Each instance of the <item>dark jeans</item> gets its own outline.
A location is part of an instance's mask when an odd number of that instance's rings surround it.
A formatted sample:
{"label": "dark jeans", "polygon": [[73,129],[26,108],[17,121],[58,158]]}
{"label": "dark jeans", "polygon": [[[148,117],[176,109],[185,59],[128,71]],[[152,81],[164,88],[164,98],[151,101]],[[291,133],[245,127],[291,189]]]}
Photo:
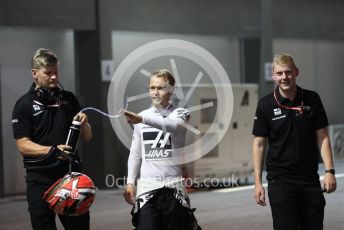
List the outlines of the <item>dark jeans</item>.
{"label": "dark jeans", "polygon": [[272,212],[274,230],[323,230],[324,208],[326,203],[321,189],[320,182],[309,182],[301,180],[279,178],[268,183],[268,190],[269,200]]}
{"label": "dark jeans", "polygon": [[[27,173],[27,197],[32,227],[35,230],[56,230],[55,213],[50,210],[47,202],[43,200],[43,193],[56,181],[49,178],[37,174],[33,174]],[[88,212],[82,216],[76,217],[72,217],[59,215],[59,219],[66,230],[89,230],[89,218],[90,220],[89,212]]]}
{"label": "dark jeans", "polygon": [[192,230],[197,229],[197,225],[193,213],[190,209],[184,207],[180,203],[173,195],[174,189],[163,188],[140,209],[137,214],[137,230]]}

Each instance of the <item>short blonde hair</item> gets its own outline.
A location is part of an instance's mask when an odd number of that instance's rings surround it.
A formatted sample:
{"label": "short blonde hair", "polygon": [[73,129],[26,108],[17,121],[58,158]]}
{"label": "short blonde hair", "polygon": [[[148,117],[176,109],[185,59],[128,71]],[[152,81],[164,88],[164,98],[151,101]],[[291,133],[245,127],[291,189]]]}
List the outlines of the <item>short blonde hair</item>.
{"label": "short blonde hair", "polygon": [[175,86],[175,78],[173,76],[168,70],[164,69],[160,69],[158,70],[157,70],[150,75],[149,80],[149,82],[151,78],[155,77],[160,78],[164,78],[164,79],[169,85],[174,86]]}
{"label": "short blonde hair", "polygon": [[31,68],[34,69],[39,69],[43,67],[55,65],[59,63],[58,58],[52,51],[43,48],[39,48],[34,54],[31,61]]}
{"label": "short blonde hair", "polygon": [[286,64],[294,68],[297,68],[294,61],[293,57],[291,55],[284,53],[280,54],[278,54],[274,57],[272,65],[272,71],[274,71],[274,66],[277,65],[282,65],[280,64],[284,65]]}

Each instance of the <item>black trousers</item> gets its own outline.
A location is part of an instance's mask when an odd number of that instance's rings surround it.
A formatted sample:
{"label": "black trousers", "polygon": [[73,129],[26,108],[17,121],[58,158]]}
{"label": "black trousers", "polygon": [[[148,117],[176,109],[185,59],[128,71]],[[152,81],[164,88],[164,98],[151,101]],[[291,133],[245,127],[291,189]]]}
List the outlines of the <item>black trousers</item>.
{"label": "black trousers", "polygon": [[[47,202],[43,200],[43,195],[46,190],[55,182],[55,180],[38,174],[28,173],[26,178],[27,184],[27,197],[29,208],[31,222],[33,230],[56,230],[56,224],[55,220],[56,214],[49,209]],[[59,219],[66,230],[89,230],[89,222],[90,216],[88,212],[82,216],[74,217],[65,216],[59,215]]]}
{"label": "black trousers", "polygon": [[319,181],[311,182],[299,180],[279,178],[268,183],[268,192],[269,200],[272,212],[274,230],[323,230],[323,225],[325,201]]}
{"label": "black trousers", "polygon": [[192,230],[197,229],[196,221],[193,214],[191,210],[182,206],[178,200],[174,196],[174,189],[166,188],[161,189],[137,212],[135,218],[137,218],[137,230]]}

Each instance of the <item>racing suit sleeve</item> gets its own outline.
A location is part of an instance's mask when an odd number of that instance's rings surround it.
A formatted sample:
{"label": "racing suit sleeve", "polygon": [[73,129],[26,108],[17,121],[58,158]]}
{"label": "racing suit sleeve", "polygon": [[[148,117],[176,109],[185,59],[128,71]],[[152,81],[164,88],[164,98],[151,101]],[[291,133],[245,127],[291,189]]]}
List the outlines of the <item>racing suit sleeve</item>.
{"label": "racing suit sleeve", "polygon": [[134,129],[131,147],[128,162],[128,173],[127,184],[131,184],[135,185],[135,181],[139,172],[141,165],[142,160],[141,149],[141,141],[139,129],[139,125],[134,125]]}
{"label": "racing suit sleeve", "polygon": [[178,108],[173,111],[169,116],[164,118],[165,117],[152,116],[142,115],[143,121],[142,123],[146,124],[152,127],[168,132],[172,133],[177,132],[180,128],[184,128],[187,124],[190,118],[190,112],[187,110],[182,108]]}

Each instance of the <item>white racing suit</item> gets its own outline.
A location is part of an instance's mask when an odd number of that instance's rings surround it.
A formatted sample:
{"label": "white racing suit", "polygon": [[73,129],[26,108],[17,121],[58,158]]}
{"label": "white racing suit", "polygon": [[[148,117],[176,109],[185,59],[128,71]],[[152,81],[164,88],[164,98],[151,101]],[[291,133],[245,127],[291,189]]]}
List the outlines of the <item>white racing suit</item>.
{"label": "white racing suit", "polygon": [[174,189],[173,195],[178,201],[182,205],[190,211],[190,203],[183,181],[180,166],[174,160],[182,154],[185,143],[186,128],[185,127],[190,118],[190,112],[182,108],[176,108],[170,104],[164,109],[157,109],[153,107],[143,111],[139,114],[143,117],[143,122],[135,125],[128,163],[128,176],[127,183],[134,184],[140,172],[140,178],[137,182],[137,186],[136,201],[133,210],[133,215],[138,212],[152,199],[159,194],[159,189],[168,188]]}

